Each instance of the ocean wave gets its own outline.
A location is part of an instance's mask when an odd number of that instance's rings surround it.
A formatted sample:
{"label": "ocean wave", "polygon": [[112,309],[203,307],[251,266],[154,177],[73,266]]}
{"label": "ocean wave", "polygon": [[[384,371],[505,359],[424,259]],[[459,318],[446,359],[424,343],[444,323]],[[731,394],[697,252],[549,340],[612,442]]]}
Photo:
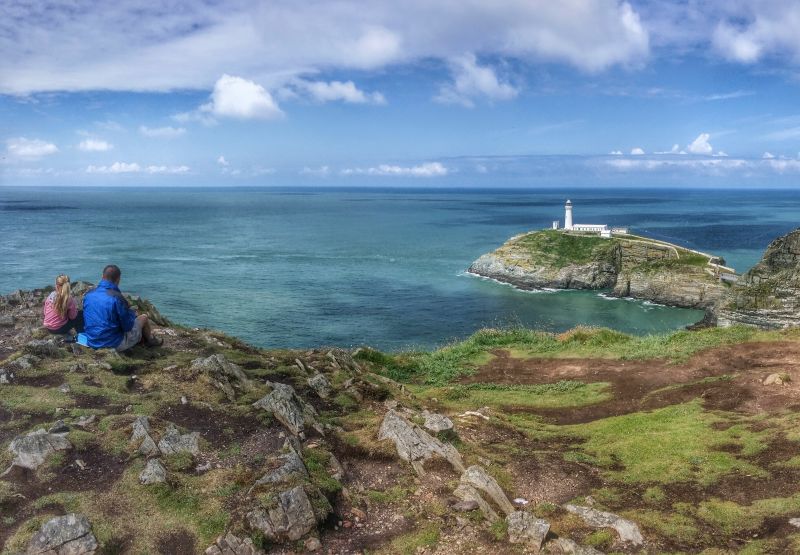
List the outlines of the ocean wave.
{"label": "ocean wave", "polygon": [[466,270],[457,274],[458,278],[465,276],[477,278],[485,281],[489,281],[512,288],[516,291],[529,294],[548,294],[552,293],[565,292],[570,291],[565,289],[547,288],[523,289],[512,284],[478,274]]}

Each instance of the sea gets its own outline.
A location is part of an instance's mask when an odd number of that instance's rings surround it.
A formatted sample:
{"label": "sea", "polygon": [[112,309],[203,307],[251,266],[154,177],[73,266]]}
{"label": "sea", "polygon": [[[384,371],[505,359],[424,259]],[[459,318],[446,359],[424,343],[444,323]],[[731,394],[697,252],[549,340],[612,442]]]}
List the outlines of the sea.
{"label": "sea", "polygon": [[565,199],[573,200],[575,222],[628,226],[634,232],[722,256],[740,272],[752,267],[772,240],[800,225],[800,196],[791,190],[579,188],[570,189],[282,188],[41,188],[1,186],[0,191],[0,294],[51,284],[58,273],[68,273],[73,280],[98,281],[103,266],[112,262],[122,267],[122,290],[150,298],[167,317],[183,325],[218,329],[259,346],[278,348],[367,345],[390,351],[429,349],[465,338],[480,328],[522,326],[557,332],[579,325],[606,326],[636,335],[676,330],[702,318],[702,312],[625,299],[613,299],[594,291],[523,291],[465,273],[471,262],[520,232],[551,227],[553,220],[562,219]]}

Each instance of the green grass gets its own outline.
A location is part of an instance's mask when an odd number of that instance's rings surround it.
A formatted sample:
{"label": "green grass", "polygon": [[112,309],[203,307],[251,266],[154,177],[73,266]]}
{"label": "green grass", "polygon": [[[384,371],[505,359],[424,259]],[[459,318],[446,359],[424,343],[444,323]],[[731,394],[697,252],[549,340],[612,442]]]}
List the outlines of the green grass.
{"label": "green grass", "polygon": [[766,518],[775,517],[784,517],[793,516],[800,512],[800,493],[786,498],[771,498],[758,500],[749,505],[740,505],[731,501],[715,499],[701,502],[697,510],[697,517],[715,526],[728,535],[737,535],[747,531],[758,529]]}
{"label": "green grass", "polygon": [[605,401],[612,397],[608,383],[601,382],[587,384],[576,381],[561,381],[551,384],[525,385],[506,385],[486,383],[448,386],[449,387],[428,388],[412,385],[411,390],[418,396],[424,399],[437,398],[445,408],[459,410],[484,406],[496,408],[504,408],[508,407],[538,409],[553,409],[585,406]]}
{"label": "green grass", "polygon": [[626,483],[638,482],[665,483],[692,481],[709,484],[726,474],[737,472],[764,476],[763,470],[727,452],[713,450],[715,445],[734,443],[752,454],[764,447],[761,436],[736,425],[726,430],[715,430],[712,425],[722,418],[703,411],[699,400],[648,412],[638,412],[568,427],[574,434],[587,438],[578,453],[585,453],[598,464],[607,468],[606,473],[615,480]]}
{"label": "green grass", "polygon": [[643,336],[633,336],[605,328],[578,327],[559,335],[522,328],[498,329],[482,329],[466,339],[427,353],[408,353],[393,355],[369,356],[382,373],[399,381],[413,381],[430,385],[443,385],[475,372],[477,368],[491,359],[490,350],[505,349],[518,358],[542,357],[547,358],[586,357],[590,358],[639,359],[665,358],[675,362],[685,361],[695,353],[708,348],[751,341],[773,341],[787,338],[792,332],[776,331],[761,331],[743,326],[734,326],[727,328],[710,328],[697,331],[681,331]]}
{"label": "green grass", "polygon": [[536,262],[544,262],[556,268],[560,268],[572,264],[582,264],[598,260],[610,259],[616,242],[591,235],[574,235],[552,230],[546,230],[538,232],[527,234],[513,242],[515,250],[525,249],[526,253]]}
{"label": "green grass", "polygon": [[411,555],[417,553],[419,548],[431,547],[436,544],[439,540],[441,533],[439,524],[435,522],[427,522],[418,529],[410,533],[402,535],[394,539],[391,544],[392,550],[403,555]]}

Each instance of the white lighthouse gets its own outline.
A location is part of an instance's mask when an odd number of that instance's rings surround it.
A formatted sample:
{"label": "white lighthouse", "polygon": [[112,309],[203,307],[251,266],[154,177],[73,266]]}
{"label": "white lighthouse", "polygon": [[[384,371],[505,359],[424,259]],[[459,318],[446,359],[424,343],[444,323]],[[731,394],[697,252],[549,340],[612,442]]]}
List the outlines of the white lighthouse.
{"label": "white lighthouse", "polygon": [[565,211],[564,230],[573,230],[573,223],[572,204],[571,200],[567,200],[565,204]]}

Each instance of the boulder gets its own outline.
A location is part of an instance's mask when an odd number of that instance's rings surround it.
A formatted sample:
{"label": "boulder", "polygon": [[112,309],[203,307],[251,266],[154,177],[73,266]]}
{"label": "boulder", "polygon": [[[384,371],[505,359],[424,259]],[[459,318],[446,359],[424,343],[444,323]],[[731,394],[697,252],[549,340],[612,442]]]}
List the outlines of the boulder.
{"label": "boulder", "polygon": [[10,384],[14,378],[14,373],[4,368],[0,368],[0,385]]}
{"label": "boulder", "polygon": [[86,415],[78,417],[73,423],[77,427],[86,428],[92,425],[97,421],[97,417],[94,413],[90,415]]}
{"label": "boulder", "polygon": [[430,431],[436,433],[453,429],[453,422],[447,417],[441,414],[424,411],[423,415],[425,418],[424,427]]}
{"label": "boulder", "polygon": [[69,432],[69,428],[64,421],[60,419],[53,424],[48,430],[49,433],[54,434],[63,434]]}
{"label": "boulder", "polygon": [[158,448],[163,454],[167,455],[187,452],[193,455],[199,454],[199,447],[198,443],[199,437],[199,432],[192,432],[184,434],[180,434],[176,427],[170,423],[164,435],[158,443]]}
{"label": "boulder", "polygon": [[313,408],[302,400],[290,385],[268,382],[266,383],[273,388],[272,392],[255,402],[253,406],[271,412],[292,434],[297,435],[303,434],[307,426],[313,426],[321,429],[316,421],[316,413]]}
{"label": "boulder", "polygon": [[46,522],[31,539],[26,550],[27,555],[87,555],[94,554],[98,548],[98,542],[93,534],[88,519],[83,515],[73,513],[54,518]]}
{"label": "boulder", "polygon": [[254,545],[250,538],[242,539],[229,532],[225,536],[221,536],[216,539],[215,543],[205,550],[205,555],[264,555],[264,551]]}
{"label": "boulder", "polygon": [[786,378],[787,376],[785,374],[773,373],[768,376],[764,379],[762,383],[767,386],[774,385],[783,385],[787,381]]}
{"label": "boulder", "polygon": [[473,465],[466,469],[461,477],[461,483],[470,485],[478,490],[485,492],[492,501],[507,515],[509,515],[515,512],[515,508],[494,478],[487,474],[485,470],[479,465]]}
{"label": "boulder", "polygon": [[302,486],[297,486],[278,495],[276,507],[268,509],[258,508],[248,513],[247,518],[250,527],[261,532],[269,539],[273,541],[296,541],[304,536],[316,527],[316,518],[310,501]]}
{"label": "boulder", "polygon": [[464,472],[464,467],[460,455],[453,445],[444,443],[433,437],[417,425],[412,423],[393,410],[388,410],[379,431],[378,440],[384,440],[389,439],[394,441],[397,452],[401,458],[410,462],[418,474],[423,475],[424,471],[423,462],[436,454],[446,459],[459,472]]}
{"label": "boulder", "polygon": [[499,517],[495,511],[483,498],[478,490],[470,485],[462,483],[454,490],[453,494],[465,504],[464,506],[475,504],[481,511],[486,519],[491,522],[495,522],[499,520]]}
{"label": "boulder", "polygon": [[613,528],[618,534],[621,541],[630,543],[636,546],[641,545],[644,541],[638,526],[633,522],[611,513],[601,511],[588,507],[566,504],[564,508],[582,518],[590,527],[597,528]]}
{"label": "boulder", "polygon": [[508,534],[510,543],[519,544],[526,544],[532,547],[536,551],[540,550],[546,536],[549,531],[550,527],[549,523],[544,520],[537,518],[531,513],[523,511],[517,511],[510,514],[506,517]]}
{"label": "boulder", "polygon": [[130,440],[131,442],[149,437],[150,429],[149,420],[147,416],[138,416],[134,421],[132,425],[132,434]]}
{"label": "boulder", "polygon": [[283,483],[290,481],[293,477],[308,478],[308,472],[301,458],[293,448],[288,453],[278,456],[275,461],[279,465],[274,469],[267,473],[256,481],[255,485]]}
{"label": "boulder", "polygon": [[11,466],[15,466],[34,470],[44,463],[48,456],[56,451],[72,449],[72,445],[63,435],[57,434],[52,434],[43,429],[40,429],[14,439],[9,446],[9,450],[14,456]]}
{"label": "boulder", "polygon": [[60,349],[55,340],[51,338],[52,339],[33,340],[26,344],[25,349],[27,353],[43,358],[61,358],[65,353]]}
{"label": "boulder", "polygon": [[149,459],[144,469],[139,476],[140,484],[147,485],[159,483],[164,483],[166,480],[166,470],[162,463],[157,459]]}
{"label": "boulder", "polygon": [[193,370],[201,371],[210,377],[214,385],[222,391],[229,401],[235,401],[236,389],[244,390],[248,390],[252,387],[250,381],[239,366],[226,360],[222,354],[216,354],[205,358],[199,358],[192,361],[191,366]]}
{"label": "boulder", "polygon": [[320,398],[325,399],[329,397],[332,391],[331,384],[325,375],[321,373],[317,373],[312,377],[307,380],[308,385],[313,389]]}

